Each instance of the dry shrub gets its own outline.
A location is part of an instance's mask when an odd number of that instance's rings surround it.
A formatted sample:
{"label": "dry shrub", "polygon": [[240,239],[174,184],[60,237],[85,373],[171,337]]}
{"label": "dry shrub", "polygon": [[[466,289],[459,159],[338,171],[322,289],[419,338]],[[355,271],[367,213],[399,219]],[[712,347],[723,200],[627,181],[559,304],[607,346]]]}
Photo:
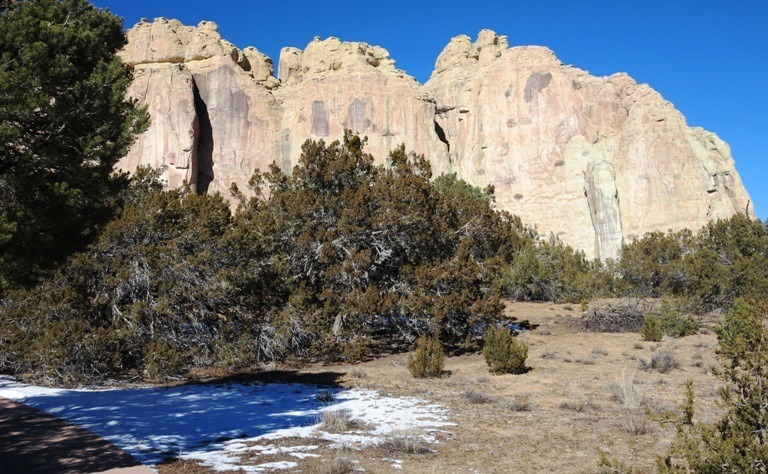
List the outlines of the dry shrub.
{"label": "dry shrub", "polygon": [[423,438],[420,433],[412,430],[394,430],[378,442],[378,447],[389,454],[396,453],[419,454],[423,454],[431,452],[426,442]]}
{"label": "dry shrub", "polygon": [[609,385],[609,389],[614,398],[620,403],[623,408],[632,409],[638,408],[644,405],[646,401],[646,396],[642,394],[634,383],[633,375],[628,376],[623,371],[621,378],[616,380]]}
{"label": "dry shrub", "polygon": [[332,461],[332,464],[328,468],[324,470],[324,474],[347,474],[353,472],[355,469],[355,465],[350,459],[338,457]]}
{"label": "dry shrub", "polygon": [[333,409],[329,410],[323,411],[321,418],[321,423],[319,430],[331,433],[340,433],[357,430],[364,430],[371,429],[372,426],[358,419],[353,419],[348,409]]}
{"label": "dry shrub", "polygon": [[594,347],[591,352],[592,354],[597,355],[607,356],[608,354],[608,352],[604,349],[601,347]]}
{"label": "dry shrub", "polygon": [[641,358],[640,363],[641,367],[645,370],[655,370],[661,373],[667,373],[674,369],[680,368],[680,363],[675,354],[668,350],[661,350],[654,353],[649,362]]}
{"label": "dry shrub", "polygon": [[361,369],[357,368],[353,368],[349,373],[351,377],[360,379],[365,378],[367,377],[367,373]]}
{"label": "dry shrub", "polygon": [[501,406],[505,409],[510,410],[516,412],[525,412],[532,411],[533,405],[531,401],[529,396],[523,395],[524,396],[515,397],[507,401]]}
{"label": "dry shrub", "polygon": [[318,402],[323,403],[329,403],[333,402],[334,398],[334,396],[332,392],[328,391],[320,391],[316,394],[315,398]]}
{"label": "dry shrub", "polygon": [[589,332],[606,332],[610,333],[625,332],[636,332],[640,330],[642,326],[644,317],[644,313],[638,302],[630,301],[623,301],[604,304],[598,307],[586,311],[582,319],[585,330]]}
{"label": "dry shrub", "polygon": [[634,435],[641,435],[646,433],[647,417],[645,410],[638,407],[639,408],[625,409],[624,412],[623,424],[627,432]]}
{"label": "dry shrub", "polygon": [[349,410],[345,409],[334,409],[332,410],[327,410],[322,413],[320,429],[327,432],[336,433],[348,431],[353,428],[353,424]]}
{"label": "dry shrub", "polygon": [[570,391],[567,399],[559,405],[560,408],[581,413],[582,412],[589,411],[595,409],[596,407],[591,396],[583,396],[574,386]]}
{"label": "dry shrub", "polygon": [[415,378],[434,378],[442,376],[444,367],[445,356],[442,346],[439,341],[435,338],[427,336],[422,336],[418,341],[416,351],[409,355],[407,365],[410,372]]}
{"label": "dry shrub", "polygon": [[484,404],[491,403],[495,400],[482,390],[474,389],[468,389],[463,392],[463,396],[472,404]]}

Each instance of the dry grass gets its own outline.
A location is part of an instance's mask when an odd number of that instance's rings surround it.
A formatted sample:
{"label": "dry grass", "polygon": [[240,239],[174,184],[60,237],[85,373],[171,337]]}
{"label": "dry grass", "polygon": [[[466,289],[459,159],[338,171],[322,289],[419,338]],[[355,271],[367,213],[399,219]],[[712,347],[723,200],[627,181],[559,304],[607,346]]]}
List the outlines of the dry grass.
{"label": "dry grass", "polygon": [[650,362],[643,359],[639,360],[641,368],[645,370],[655,370],[660,373],[665,374],[671,371],[671,370],[680,368],[680,363],[676,355],[671,350],[663,349],[651,355]]}
{"label": "dry grass", "polygon": [[529,396],[523,395],[524,396],[513,397],[513,398],[502,403],[502,408],[516,412],[527,412],[533,410],[533,404],[531,401]]}
{"label": "dry grass", "polygon": [[325,474],[347,474],[353,472],[355,469],[355,463],[351,460],[347,458],[336,457],[328,467],[322,472]]}
{"label": "dry grass", "polygon": [[430,448],[419,432],[407,430],[394,430],[383,438],[378,444],[379,448],[388,454],[425,454],[431,452]]}
{"label": "dry grass", "polygon": [[352,431],[358,431],[371,428],[360,420],[352,418],[349,410],[343,409],[331,409],[323,411],[320,420],[320,427],[317,429],[330,433],[344,433]]}
{"label": "dry grass", "polygon": [[634,383],[634,375],[627,376],[625,371],[623,371],[620,379],[617,379],[609,385],[609,390],[615,400],[617,400],[624,409],[635,409],[644,406],[646,400],[645,396]]}
{"label": "dry grass", "polygon": [[354,378],[361,379],[366,378],[367,375],[365,371],[359,368],[356,367],[349,371],[349,375]]}
{"label": "dry grass", "polygon": [[462,394],[464,398],[468,401],[473,404],[482,404],[493,403],[495,400],[485,392],[481,390],[472,388],[465,390]]}
{"label": "dry grass", "polygon": [[[722,412],[717,403],[718,379],[705,369],[717,364],[715,334],[702,334],[653,344],[640,342],[638,333],[584,333],[579,330],[580,314],[552,304],[516,303],[508,306],[507,315],[542,325],[539,329],[518,335],[529,347],[527,363],[532,369],[525,374],[487,377],[487,366],[481,354],[468,354],[446,358],[445,368],[452,375],[437,379],[413,379],[408,374],[403,354],[389,356],[354,366],[344,365],[308,368],[307,372],[347,373],[343,383],[350,387],[370,389],[392,396],[415,396],[446,407],[450,421],[456,424],[431,433],[394,433],[379,446],[347,452],[343,457],[356,460],[354,469],[359,472],[396,472],[391,459],[403,460],[403,472],[598,472],[598,459],[601,449],[637,472],[655,472],[655,459],[675,437],[675,427],[660,424],[645,417],[645,410],[660,412],[679,406],[684,397],[685,379],[693,380],[696,393],[696,415],[703,420],[716,420]],[[324,458],[299,460],[298,472],[326,473],[338,453],[330,448],[316,451]],[[471,388],[494,399],[494,403],[474,404],[465,395]],[[666,363],[661,355],[666,351],[677,361],[668,372],[659,371],[653,364],[660,368]],[[422,436],[428,434],[437,437],[438,443],[427,443]],[[642,359],[650,369],[633,371]],[[352,369],[364,372],[365,378],[351,375]],[[573,363],[594,358],[594,364]],[[514,452],[510,451],[510,440],[514,442]],[[549,335],[540,334],[543,327]]]}

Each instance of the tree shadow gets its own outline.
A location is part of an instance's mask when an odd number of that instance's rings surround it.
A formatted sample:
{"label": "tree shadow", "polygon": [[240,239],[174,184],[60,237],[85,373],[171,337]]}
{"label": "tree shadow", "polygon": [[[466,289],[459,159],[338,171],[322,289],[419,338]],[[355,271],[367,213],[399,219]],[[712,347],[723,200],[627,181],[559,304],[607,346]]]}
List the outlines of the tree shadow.
{"label": "tree shadow", "polygon": [[114,445],[84,429],[73,425],[64,420],[31,407],[2,398],[0,398],[0,472],[37,473],[62,473],[99,472],[113,469],[140,466],[140,462]]}
{"label": "tree shadow", "polygon": [[[342,390],[338,382],[343,374],[332,372],[305,374],[292,371],[275,370],[256,374],[239,374],[203,382],[179,384],[175,386],[101,390],[59,390],[37,389],[23,399],[24,403],[57,416],[94,433],[124,449],[143,463],[153,465],[170,456],[197,451],[210,451],[218,449],[225,440],[257,436],[278,430],[314,425],[322,409],[337,402],[336,394]],[[7,388],[12,390],[20,385],[0,379],[0,389]]]}

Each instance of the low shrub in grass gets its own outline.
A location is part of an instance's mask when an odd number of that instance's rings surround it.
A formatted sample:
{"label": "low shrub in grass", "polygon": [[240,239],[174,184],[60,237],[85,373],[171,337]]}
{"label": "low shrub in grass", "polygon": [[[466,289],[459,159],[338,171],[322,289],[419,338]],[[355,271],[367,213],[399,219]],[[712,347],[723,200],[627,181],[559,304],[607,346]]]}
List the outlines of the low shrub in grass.
{"label": "low shrub in grass", "polygon": [[527,345],[514,338],[510,331],[505,328],[491,328],[486,336],[485,345],[483,349],[483,354],[488,365],[491,373],[499,375],[508,373],[515,374],[523,373],[526,371],[525,362],[527,355],[528,349]]}
{"label": "low shrub in grass", "polygon": [[445,356],[443,348],[439,341],[435,338],[427,336],[423,336],[418,340],[416,350],[408,358],[407,367],[411,374],[417,378],[432,378],[439,377],[443,374]]}
{"label": "low shrub in grass", "polygon": [[657,316],[649,315],[644,318],[643,325],[641,332],[641,335],[644,341],[658,342],[662,340],[663,334],[662,322]]}
{"label": "low shrub in grass", "polygon": [[658,317],[664,334],[673,337],[683,337],[696,334],[699,329],[699,325],[697,321],[693,316],[681,314],[680,310],[675,307],[674,301],[664,299],[661,304],[661,308]]}

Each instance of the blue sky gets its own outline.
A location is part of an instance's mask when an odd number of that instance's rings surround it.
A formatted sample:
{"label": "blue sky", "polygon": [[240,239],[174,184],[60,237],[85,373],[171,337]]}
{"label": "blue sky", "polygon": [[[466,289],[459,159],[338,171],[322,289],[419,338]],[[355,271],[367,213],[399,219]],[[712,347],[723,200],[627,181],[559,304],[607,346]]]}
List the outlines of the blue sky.
{"label": "blue sky", "polygon": [[590,71],[595,76],[625,71],[639,82],[649,83],[686,116],[689,124],[715,132],[731,146],[738,170],[754,202],[755,213],[764,221],[768,214],[768,96],[768,0],[637,0],[557,1],[553,0],[457,1],[424,2],[395,0],[378,2],[340,0],[324,2],[222,0],[217,2],[194,0],[94,0],[95,5],[108,8],[123,18],[128,28],[144,17],[151,19],[162,16],[181,20],[184,24],[195,25],[202,20],[215,20],[223,37],[241,48],[251,45],[270,56],[276,65],[282,46],[304,47],[315,37],[335,36],[347,41],[361,41],[386,47],[396,64],[423,83],[428,79],[437,56],[453,35],[468,34],[474,39],[481,29],[488,28],[509,36],[510,45],[542,45],[551,48],[562,62]]}

